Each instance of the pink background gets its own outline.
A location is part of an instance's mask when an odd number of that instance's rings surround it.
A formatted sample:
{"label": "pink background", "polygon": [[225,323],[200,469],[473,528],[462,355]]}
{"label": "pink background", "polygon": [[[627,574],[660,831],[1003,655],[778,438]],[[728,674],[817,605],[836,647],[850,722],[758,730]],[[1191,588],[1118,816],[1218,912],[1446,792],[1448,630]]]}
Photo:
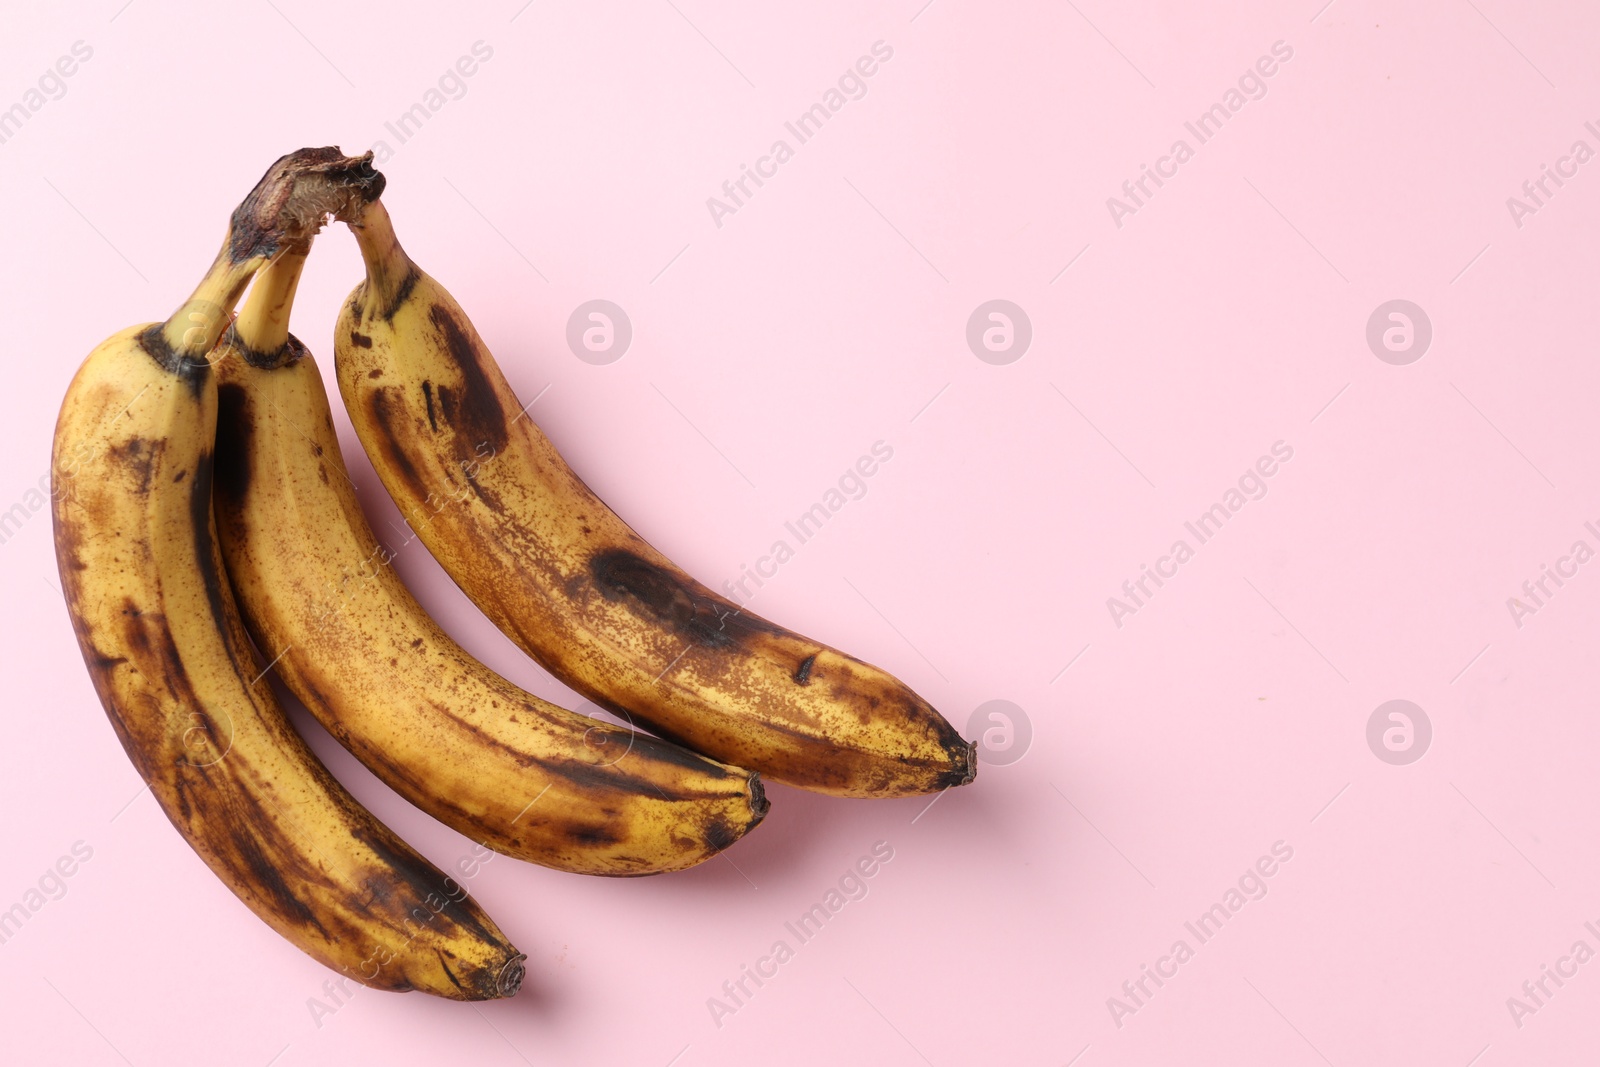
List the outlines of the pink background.
{"label": "pink background", "polygon": [[[1519,227],[1505,203],[1600,121],[1599,13],[1574,4],[1360,2],[1185,4],[809,4],[761,14],[729,2],[415,4],[380,17],[309,0],[233,5],[105,2],[10,5],[0,35],[1,109],[81,39],[94,53],[0,150],[11,447],[0,452],[0,512],[44,476],[58,401],[79,359],[109,332],[168,314],[211,260],[229,211],[275,156],[301,145],[390,143],[388,200],[407,249],[466,306],[525,400],[580,474],[653,542],[710,585],[737,576],[879,439],[894,456],[751,603],[761,613],[896,671],[963,728],[983,701],[1012,700],[1033,727],[1026,754],[940,801],[850,802],[772,786],[773,814],[724,858],[656,880],[589,880],[497,858],[466,883],[531,959],[523,995],[480,1007],[361,990],[331,1015],[311,1012],[329,974],[252,918],[186,848],[138,782],[95,701],[57,592],[47,511],[35,513],[0,546],[10,726],[0,753],[0,909],[19,901],[78,840],[93,855],[0,951],[7,1062],[278,1065],[401,1062],[665,1064],[1562,1064],[1593,1060],[1600,963],[1591,961],[1520,1020],[1506,1003],[1600,924],[1600,864],[1596,860],[1600,565],[1585,566],[1519,627],[1506,604],[1600,520],[1594,449],[1600,161],[1587,164]],[[881,39],[894,57],[720,229],[704,203]],[[1280,440],[1294,458],[1120,628],[1105,603]],[[706,1006],[880,840],[894,851],[869,888],[719,1027]],[[419,546],[395,564],[452,633],[504,674],[557,702],[573,699],[479,616]],[[361,270],[349,232],[335,226],[320,240],[301,290],[295,330],[330,365],[332,321]],[[410,809],[315,728],[310,742],[363,801],[442,867],[472,854],[472,843]],[[613,365],[580,362],[564,342],[567,316],[595,297],[624,307],[635,338]],[[1404,367],[1379,360],[1364,337],[1372,310],[1394,298],[1418,303],[1434,326],[1427,354]],[[974,308],[999,297],[1025,309],[1033,344],[1009,366],[980,362],[964,338]],[[1392,698],[1422,707],[1434,733],[1423,759],[1391,766],[1367,746],[1368,716]],[[1183,130],[1279,40],[1294,53],[1207,145]],[[1280,840],[1293,855],[1206,945],[1185,930]],[[406,144],[384,130],[480,40],[494,53]],[[1119,229],[1105,201],[1183,136],[1197,152]],[[1182,938],[1195,955],[1120,1020],[1107,1003]],[[345,425],[347,455],[376,523],[396,517]]]}

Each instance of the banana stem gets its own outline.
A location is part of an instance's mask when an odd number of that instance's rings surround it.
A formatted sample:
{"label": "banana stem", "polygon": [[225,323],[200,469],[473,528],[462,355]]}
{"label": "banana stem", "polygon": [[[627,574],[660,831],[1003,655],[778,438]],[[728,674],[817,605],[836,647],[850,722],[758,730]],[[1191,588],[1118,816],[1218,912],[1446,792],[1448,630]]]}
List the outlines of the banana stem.
{"label": "banana stem", "polygon": [[331,148],[302,148],[277,160],[233,213],[224,247],[193,294],[170,318],[145,334],[145,344],[153,356],[175,373],[188,374],[207,362],[207,357],[226,328],[249,280],[268,260],[307,244],[330,214],[344,219],[358,214],[362,205],[382,194],[384,178],[371,168],[372,153],[350,158]]}
{"label": "banana stem", "polygon": [[225,249],[186,302],[159,327],[159,335],[173,364],[192,364],[204,362],[207,354],[216,343],[231,318],[232,312],[253,274],[261,267],[264,257],[252,257],[241,262],[234,262]]}
{"label": "banana stem", "polygon": [[288,343],[290,315],[297,288],[310,248],[308,240],[286,246],[258,274],[241,311],[233,326],[234,337],[246,349],[260,357],[268,357],[277,353]]}
{"label": "banana stem", "polygon": [[380,200],[372,200],[346,220],[358,242],[367,269],[367,286],[366,301],[369,307],[389,308],[398,303],[408,282],[416,269],[398,241],[389,214]]}

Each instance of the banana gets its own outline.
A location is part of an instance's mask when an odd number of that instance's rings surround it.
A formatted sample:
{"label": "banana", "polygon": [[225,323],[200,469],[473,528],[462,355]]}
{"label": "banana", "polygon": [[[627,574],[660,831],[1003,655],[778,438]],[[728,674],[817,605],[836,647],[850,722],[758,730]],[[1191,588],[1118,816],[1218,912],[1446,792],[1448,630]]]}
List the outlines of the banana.
{"label": "banana", "polygon": [[53,515],[57,560],[68,608],[90,676],[124,749],[179,834],[242,902],[288,940],[322,963],[376,989],[422,991],[459,1001],[511,996],[522,982],[524,958],[465,892],[368,813],[337,783],[292,729],[257,665],[227,584],[211,518],[216,382],[206,359],[252,273],[285,245],[304,238],[345,198],[376,194],[382,183],[365,158],[347,159],[333,149],[305,149],[280,159],[236,212],[224,248],[190,299],[166,322],[124,329],[95,348],[75,375],[61,409],[53,445]]}
{"label": "banana", "polygon": [[464,312],[441,285],[418,268],[402,250],[382,202],[372,199],[346,219],[358,240],[368,273],[341,311],[336,336],[336,377],[354,428],[385,486],[425,545],[472,600],[516,643],[569,686],[605,707],[640,721],[668,740],[788,784],[834,795],[879,797],[917,795],[971,782],[976,772],[975,751],[929,703],[887,672],[744,611],[681,571],[612,512],[567,465],[520,404]]}
{"label": "banana", "polygon": [[248,630],[290,689],[351,752],[411,803],[491,849],[558,869],[597,875],[639,875],[682,869],[712,857],[758,823],[768,809],[758,776],[562,709],[519,689],[470,656],[426,614],[390,564],[394,554],[373,536],[345,468],[321,376],[313,356],[287,330],[288,313],[305,256],[288,254],[262,270],[233,329],[213,355],[218,368],[219,404],[215,509],[223,557]]}

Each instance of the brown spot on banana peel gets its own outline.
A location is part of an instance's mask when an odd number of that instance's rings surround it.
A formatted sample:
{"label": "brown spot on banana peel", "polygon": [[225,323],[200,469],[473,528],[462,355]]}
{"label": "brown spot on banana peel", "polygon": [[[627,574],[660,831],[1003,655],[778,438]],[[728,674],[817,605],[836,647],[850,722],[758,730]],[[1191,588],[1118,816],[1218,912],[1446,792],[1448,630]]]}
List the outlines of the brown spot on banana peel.
{"label": "brown spot on banana peel", "polygon": [[111,445],[108,450],[109,458],[120,467],[138,478],[138,483],[134,491],[142,495],[148,493],[153,475],[158,467],[166,446],[166,441],[134,436],[121,445]]}
{"label": "brown spot on banana peel", "polygon": [[622,840],[611,827],[603,823],[578,826],[570,826],[565,833],[575,846],[582,848],[590,848],[620,844]]}
{"label": "brown spot on banana peel", "polygon": [[254,431],[254,416],[250,406],[248,389],[232,381],[219,384],[214,476],[216,493],[237,507],[246,498],[251,480],[251,461],[250,444]]}
{"label": "brown spot on banana peel", "polygon": [[289,366],[308,354],[307,348],[291,334],[282,345],[273,351],[262,351],[247,345],[239,336],[235,327],[231,325],[223,341],[227,347],[222,358],[237,356],[250,366],[258,369],[269,370]]}
{"label": "brown spot on banana peel", "polygon": [[453,972],[450,968],[447,960],[442,951],[436,948],[435,953],[440,963],[440,965],[446,977],[456,989],[465,992],[464,988]]}
{"label": "brown spot on banana peel", "polygon": [[399,420],[404,417],[404,405],[392,402],[390,387],[374,389],[368,396],[367,403],[375,424],[381,429],[388,453],[388,460],[413,491],[418,500],[426,500],[431,495],[423,478],[400,443],[404,438],[399,429]]}
{"label": "brown spot on banana peel", "polygon": [[420,273],[415,266],[410,266],[396,291],[394,299],[387,307],[378,310],[377,314],[386,322],[391,322],[398,311],[408,300],[413,290],[420,279]]}
{"label": "brown spot on banana peel", "polygon": [[372,338],[357,331],[352,329],[350,333],[350,341],[358,347],[367,348],[372,348]]}
{"label": "brown spot on banana peel", "polygon": [[451,927],[466,932],[478,941],[501,941],[487,921],[487,915],[476,909],[463,907],[460,902],[453,899],[448,886],[449,879],[413,850],[391,831],[376,820],[366,820],[366,828],[355,830],[353,837],[371,850],[386,868],[403,874],[402,884],[416,900],[424,902],[436,894],[447,901],[445,908],[434,913],[434,917],[441,919]]}
{"label": "brown spot on banana peel", "polygon": [[[383,306],[375,306],[370,279],[365,279],[355,287],[345,305],[354,322],[363,323],[376,319],[389,324],[407,300],[420,279],[420,273],[415,266],[408,263],[405,274],[397,288],[393,299]],[[371,337],[352,332],[352,340],[361,347],[370,347]]]}
{"label": "brown spot on banana peel", "polygon": [[721,852],[738,840],[740,834],[728,826],[726,822],[719,816],[708,824],[705,829],[707,840],[717,852]]}
{"label": "brown spot on banana peel", "polygon": [[187,386],[192,396],[199,396],[211,371],[210,364],[203,359],[197,360],[191,359],[173,349],[167,342],[163,334],[164,324],[160,323],[149,326],[139,336],[137,341],[141,349],[166,371],[174,375]]}
{"label": "brown spot on banana peel", "polygon": [[[185,821],[192,821],[195,812],[212,812],[219,798],[224,798],[228,811],[223,826],[231,848],[213,850],[235,886],[262,895],[266,909],[305,928],[315,929],[327,942],[337,939],[291,886],[291,880],[301,886],[319,885],[335,892],[338,887],[306,860],[303,853],[281,828],[276,813],[267,810],[260,799],[226,774],[211,775],[208,765],[181,764],[170,785]],[[192,832],[193,836],[211,840],[212,835]]]}
{"label": "brown spot on banana peel", "polygon": [[[222,632],[238,623],[225,582],[220,555],[216,545],[212,516],[213,452],[208,450],[201,453],[195,468],[196,473],[189,490],[190,520],[193,528],[196,557],[200,562],[199,575],[214,623]],[[251,665],[240,660],[240,648],[231,640],[223,643],[232,666],[241,676],[255,676],[254,669],[248,675],[244,673]]]}
{"label": "brown spot on banana peel", "polygon": [[[429,317],[462,378],[462,395],[454,398],[444,414],[458,438],[488,444],[497,454],[506,448],[508,429],[504,411],[489,375],[482,365],[481,347],[470,333],[471,327],[460,322],[451,309],[441,304],[434,304],[429,311]],[[444,402],[444,393],[441,387],[441,406]]]}
{"label": "brown spot on banana peel", "polygon": [[626,738],[631,739],[630,754],[637,753],[642,757],[665,762],[718,779],[726,779],[742,771],[709,759],[681,746],[663,741],[645,734],[631,734],[619,728],[615,735],[620,739]]}
{"label": "brown spot on banana peel", "polygon": [[[164,736],[144,736],[140,730],[141,723],[124,715],[116,699],[115,673],[121,667],[166,689],[170,697],[186,706],[198,707],[199,703],[163,616],[141,610],[130,600],[125,600],[119,618],[121,622],[120,645],[127,656],[109,656],[94,645],[95,633],[80,632],[80,642],[91,680],[126,755],[145,781],[155,780],[165,774],[165,768],[152,761],[152,755],[168,751]],[[75,621],[85,617],[77,602],[76,587],[68,586],[69,601]]]}
{"label": "brown spot on banana peel", "polygon": [[[488,440],[480,440],[476,445],[458,430],[461,425],[471,426],[471,418],[462,419],[456,391],[445,385],[424,381],[423,386],[426,418],[432,431],[437,435],[441,422],[455,431],[450,440],[456,463],[445,479],[453,485],[449,496],[464,503],[466,491],[472,493],[491,511],[500,512],[504,507],[498,496],[473,474],[485,457],[483,449],[488,448],[487,456],[495,453]],[[392,415],[379,421],[385,432],[385,439],[397,465],[401,463],[399,448],[403,447],[392,431]],[[408,477],[421,500],[429,500],[429,492],[421,483]],[[381,369],[374,369],[368,377],[381,376]],[[387,405],[394,401],[391,395],[382,402]]]}
{"label": "brown spot on banana peel", "polygon": [[666,802],[682,800],[705,800],[720,802],[732,799],[728,794],[718,791],[702,791],[690,788],[664,789],[648,780],[621,769],[621,764],[594,764],[576,760],[549,759],[534,761],[543,766],[552,777],[567,780],[580,792],[593,798],[593,803],[601,803],[612,797],[623,799],[638,795],[653,795]]}
{"label": "brown spot on banana peel", "polygon": [[693,582],[626,549],[610,549],[591,556],[589,567],[595,586],[607,600],[623,602],[641,618],[667,625],[678,635],[707,649],[730,649],[742,645],[754,634],[795,635],[754,615],[743,612]]}
{"label": "brown spot on banana peel", "polygon": [[424,395],[427,415],[430,428],[436,433],[438,429],[435,411],[433,390],[431,382],[425,380],[421,387]]}

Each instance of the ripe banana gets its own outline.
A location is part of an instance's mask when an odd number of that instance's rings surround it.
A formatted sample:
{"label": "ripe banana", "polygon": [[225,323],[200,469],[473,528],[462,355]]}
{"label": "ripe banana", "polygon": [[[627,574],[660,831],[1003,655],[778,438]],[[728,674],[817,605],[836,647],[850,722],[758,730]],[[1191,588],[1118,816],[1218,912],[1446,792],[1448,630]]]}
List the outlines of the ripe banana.
{"label": "ripe banana", "polygon": [[401,249],[385,207],[374,198],[346,219],[360,243],[368,275],[341,311],[336,337],[336,376],[353,425],[379,476],[423,542],[473,601],[514,641],[568,685],[609,709],[631,716],[672,741],[791,785],[844,796],[911,796],[971,782],[977,769],[974,750],[929,703],[887,672],[749,614],[691,578],[643,540],[583,483],[527,415],[462,309],[440,284],[420,270]]}
{"label": "ripe banana", "polygon": [[261,271],[234,328],[212,356],[218,367],[219,405],[215,507],[222,552],[248,630],[290,689],[351,752],[412,803],[488,848],[558,869],[598,875],[640,875],[682,869],[714,856],[759,822],[767,807],[758,777],[657,740],[563,710],[520,689],[471,657],[426,614],[390,564],[394,554],[373,536],[346,471],[321,376],[311,353],[287,332],[288,313],[305,256],[288,254]]}
{"label": "ripe banana", "polygon": [[124,329],[96,347],[75,375],[61,409],[53,447],[53,518],[59,572],[78,641],[97,692],[127,754],[174,826],[219,878],[257,915],[313,958],[369,986],[472,1001],[513,995],[523,977],[523,957],[465,892],[369,814],[335,781],[290,726],[258,667],[226,582],[211,517],[216,384],[206,359],[253,271],[285,245],[308,236],[344,198],[376,194],[382,183],[365,158],[348,160],[333,149],[305,149],[279,160],[235,214],[227,242],[194,294],[167,322]]}

